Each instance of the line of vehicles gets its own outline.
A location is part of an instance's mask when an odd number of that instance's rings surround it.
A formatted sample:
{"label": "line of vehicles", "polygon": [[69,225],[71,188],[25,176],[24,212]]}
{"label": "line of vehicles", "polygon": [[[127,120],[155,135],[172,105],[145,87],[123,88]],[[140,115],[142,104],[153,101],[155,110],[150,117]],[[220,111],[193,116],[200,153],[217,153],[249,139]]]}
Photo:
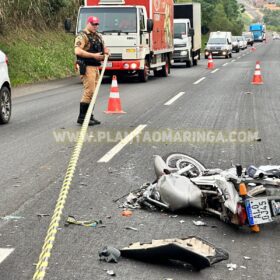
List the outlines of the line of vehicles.
{"label": "line of vehicles", "polygon": [[[106,45],[110,50],[110,56],[106,68],[105,74],[109,75],[128,76],[137,76],[141,82],[146,82],[152,71],[155,76],[167,77],[170,72],[170,67],[175,63],[185,63],[186,67],[196,66],[201,56],[201,3],[175,3],[171,0],[85,0],[84,6],[81,6],[78,13],[75,33],[77,34],[84,29],[88,17],[94,15],[100,19],[99,31],[102,35]],[[254,41],[261,41],[265,39],[265,25],[257,23],[250,25],[249,32],[245,32],[240,36],[232,36],[231,32],[219,31],[210,33],[209,39],[204,52],[205,59],[209,57],[210,52],[214,56],[223,56],[226,58],[232,57],[232,52],[241,50],[247,48],[248,44],[253,45]],[[71,30],[71,21],[65,24],[67,32]]]}

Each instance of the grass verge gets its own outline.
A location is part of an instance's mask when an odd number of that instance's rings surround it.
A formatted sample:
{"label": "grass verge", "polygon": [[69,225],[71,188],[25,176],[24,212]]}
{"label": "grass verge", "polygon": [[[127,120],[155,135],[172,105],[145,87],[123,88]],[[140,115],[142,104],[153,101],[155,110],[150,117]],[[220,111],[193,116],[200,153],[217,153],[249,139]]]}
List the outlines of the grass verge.
{"label": "grass verge", "polygon": [[74,34],[66,34],[64,31],[60,30],[37,32],[33,30],[18,30],[7,36],[0,36],[0,49],[5,52],[9,60],[9,73],[12,85],[12,86],[16,86],[24,84],[32,83],[44,80],[48,80],[62,78],[70,76],[74,74]]}

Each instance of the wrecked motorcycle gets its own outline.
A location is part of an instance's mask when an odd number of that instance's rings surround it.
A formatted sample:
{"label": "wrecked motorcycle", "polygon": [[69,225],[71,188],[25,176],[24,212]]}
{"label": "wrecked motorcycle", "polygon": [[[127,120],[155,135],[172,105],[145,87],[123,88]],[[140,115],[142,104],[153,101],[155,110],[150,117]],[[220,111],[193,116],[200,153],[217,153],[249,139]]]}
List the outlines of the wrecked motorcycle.
{"label": "wrecked motorcycle", "polygon": [[264,178],[261,179],[262,184],[256,184],[256,178],[249,178],[245,179],[241,165],[227,170],[215,169],[206,169],[200,162],[189,156],[177,153],[165,157],[165,161],[159,156],[154,156],[154,167],[157,178],[155,182],[144,185],[139,191],[133,194],[126,202],[146,207],[153,208],[154,206],[173,211],[190,208],[197,209],[219,217],[223,221],[230,224],[241,226],[246,225],[250,226],[252,231],[258,232],[260,224],[272,222],[280,215],[280,195],[272,195],[269,191],[270,182],[264,186],[263,184]]}

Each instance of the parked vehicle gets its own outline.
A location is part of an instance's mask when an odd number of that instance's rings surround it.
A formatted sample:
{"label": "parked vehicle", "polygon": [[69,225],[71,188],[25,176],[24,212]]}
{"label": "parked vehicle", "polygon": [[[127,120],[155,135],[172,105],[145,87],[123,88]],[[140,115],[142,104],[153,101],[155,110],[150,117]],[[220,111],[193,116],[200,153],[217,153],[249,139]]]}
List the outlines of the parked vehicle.
{"label": "parked vehicle", "polygon": [[242,32],[242,36],[244,36],[247,41],[247,45],[253,46],[254,42],[254,37],[252,32]]}
{"label": "parked vehicle", "polygon": [[200,59],[201,45],[201,3],[186,3],[184,4],[174,4],[174,51],[173,56],[174,62],[182,62],[186,63],[186,67],[190,67],[193,65],[197,65],[198,60]]}
{"label": "parked vehicle", "polygon": [[237,39],[239,44],[239,48],[243,50],[247,48],[247,41],[245,37],[243,36],[237,36]]}
{"label": "parked vehicle", "polygon": [[[172,61],[173,45],[173,0],[167,0],[160,1],[152,0],[115,0],[109,2],[105,0],[87,0],[84,5],[80,7],[78,14],[76,29],[76,33],[80,32],[85,26],[87,18],[92,15],[98,17],[100,21],[99,30],[103,37],[105,44],[110,50],[111,55],[106,66],[105,74],[113,75],[114,74],[137,75],[140,81],[145,82],[148,80],[148,75],[152,69],[156,76],[160,76],[167,77],[170,72],[170,66]],[[122,22],[130,20],[135,23],[123,28]]]}
{"label": "parked vehicle", "polygon": [[237,53],[240,51],[239,42],[238,38],[236,37],[238,36],[232,36],[232,51],[235,51]]}
{"label": "parked vehicle", "polygon": [[209,38],[209,39],[206,45],[205,52],[204,51],[206,60],[211,52],[213,57],[214,56],[223,56],[226,58],[232,57],[232,36],[231,32],[218,31],[216,32],[211,32]]}
{"label": "parked vehicle", "polygon": [[[251,186],[245,183],[252,182],[251,178],[247,178],[243,170],[242,166],[238,165],[236,167],[225,170],[217,169],[207,169],[197,160],[187,155],[179,153],[173,153],[165,156],[165,161],[159,156],[155,156],[154,161],[154,167],[157,178],[153,183],[147,183],[139,189],[131,196],[138,206],[152,208],[155,206],[170,211],[178,211],[184,209],[196,209],[207,213],[216,216],[223,221],[230,224],[240,226],[249,226],[252,231],[257,232],[260,230],[259,225],[279,220],[280,214],[280,195],[274,194],[280,191],[279,188],[274,188],[273,194],[270,192],[269,185],[270,180],[260,180],[258,185]],[[279,174],[280,176],[280,168],[278,167]],[[257,178],[253,181],[257,182]]]}
{"label": "parked vehicle", "polygon": [[273,40],[280,40],[280,35],[278,33],[274,32],[273,35]]}
{"label": "parked vehicle", "polygon": [[11,110],[12,106],[11,101],[11,86],[9,77],[8,72],[8,59],[6,55],[0,50],[0,124],[5,124],[9,122],[11,115]]}
{"label": "parked vehicle", "polygon": [[255,24],[251,24],[249,28],[250,32],[252,32],[254,37],[254,42],[258,41],[262,42],[264,42],[262,41],[266,39],[266,29],[264,24],[260,23],[253,23]]}

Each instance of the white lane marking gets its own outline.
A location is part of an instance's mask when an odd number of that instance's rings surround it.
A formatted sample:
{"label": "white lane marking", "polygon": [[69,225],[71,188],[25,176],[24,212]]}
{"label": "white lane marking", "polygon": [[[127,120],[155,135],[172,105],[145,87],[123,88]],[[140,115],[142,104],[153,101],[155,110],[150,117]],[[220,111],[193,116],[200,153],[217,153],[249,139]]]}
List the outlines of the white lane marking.
{"label": "white lane marking", "polygon": [[170,105],[183,95],[185,94],[185,92],[181,92],[179,93],[164,104],[164,105],[168,105],[166,106]]}
{"label": "white lane marking", "polygon": [[229,64],[227,63],[226,63],[221,66],[225,66]]}
{"label": "white lane marking", "polygon": [[211,73],[215,73],[215,72],[219,71],[219,68],[216,69],[212,71],[211,72]]}
{"label": "white lane marking", "polygon": [[14,250],[14,248],[0,248],[0,265]]}
{"label": "white lane marking", "polygon": [[234,59],[230,62],[235,62],[237,60]]}
{"label": "white lane marking", "polygon": [[192,84],[194,84],[194,85],[198,84],[206,78],[207,77],[203,77],[201,78]]}
{"label": "white lane marking", "polygon": [[99,163],[103,162],[107,162],[111,160],[115,155],[123,149],[125,145],[126,145],[135,137],[139,134],[141,133],[141,131],[148,125],[140,125],[137,127],[129,134],[124,138],[108,152],[100,159],[98,161]]}

